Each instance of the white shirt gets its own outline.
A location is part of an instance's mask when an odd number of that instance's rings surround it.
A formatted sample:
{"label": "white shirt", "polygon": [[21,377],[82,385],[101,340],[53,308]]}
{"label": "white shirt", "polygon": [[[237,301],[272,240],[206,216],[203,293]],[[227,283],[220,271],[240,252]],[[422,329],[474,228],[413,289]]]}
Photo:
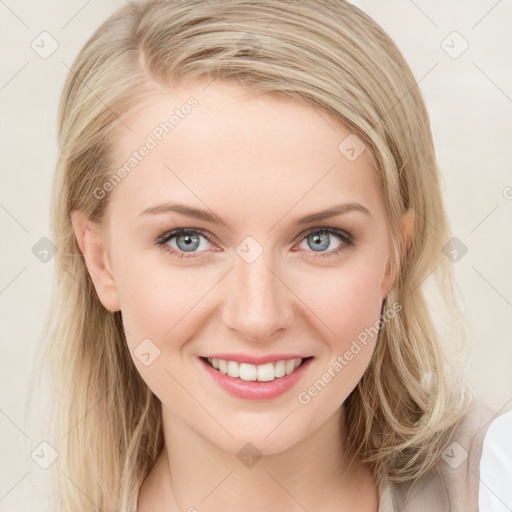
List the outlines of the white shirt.
{"label": "white shirt", "polygon": [[479,506],[479,512],[512,512],[512,410],[493,420],[486,433],[483,444],[480,465]]}

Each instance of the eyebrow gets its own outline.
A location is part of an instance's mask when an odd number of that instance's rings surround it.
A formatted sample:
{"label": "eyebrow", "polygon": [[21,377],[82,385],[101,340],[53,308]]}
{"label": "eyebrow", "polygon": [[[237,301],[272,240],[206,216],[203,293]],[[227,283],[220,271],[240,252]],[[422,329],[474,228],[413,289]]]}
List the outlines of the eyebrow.
{"label": "eyebrow", "polygon": [[[198,219],[207,222],[224,226],[229,229],[229,227],[226,221],[211,211],[188,206],[183,204],[172,202],[166,202],[148,208],[139,214],[139,216],[155,214],[168,213],[172,212]],[[294,224],[298,226],[319,221],[347,213],[353,211],[358,211],[368,216],[372,217],[370,211],[365,207],[358,203],[343,203],[331,207],[327,209],[298,218]]]}

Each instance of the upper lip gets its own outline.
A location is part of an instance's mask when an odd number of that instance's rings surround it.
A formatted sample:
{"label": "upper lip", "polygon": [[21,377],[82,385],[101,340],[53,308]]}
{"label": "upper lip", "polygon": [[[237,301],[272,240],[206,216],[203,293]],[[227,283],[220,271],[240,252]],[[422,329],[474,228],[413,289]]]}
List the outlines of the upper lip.
{"label": "upper lip", "polygon": [[219,359],[238,362],[239,364],[243,363],[257,365],[262,365],[268,363],[274,363],[281,360],[304,359],[312,356],[308,356],[299,354],[274,354],[270,355],[256,356],[245,354],[237,354],[220,353],[216,354],[212,354],[202,357],[215,359]]}

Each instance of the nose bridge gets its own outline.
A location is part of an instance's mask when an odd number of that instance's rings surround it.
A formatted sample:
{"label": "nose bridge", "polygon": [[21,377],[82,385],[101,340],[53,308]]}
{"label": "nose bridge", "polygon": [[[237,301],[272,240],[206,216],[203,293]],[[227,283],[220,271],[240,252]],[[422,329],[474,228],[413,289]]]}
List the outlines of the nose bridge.
{"label": "nose bridge", "polygon": [[224,322],[228,328],[235,329],[248,339],[265,341],[273,336],[275,332],[290,325],[293,315],[293,306],[288,289],[277,275],[280,275],[274,268],[271,251],[266,251],[249,239],[246,244],[242,243],[238,248],[233,270],[229,283],[228,299],[225,305]]}

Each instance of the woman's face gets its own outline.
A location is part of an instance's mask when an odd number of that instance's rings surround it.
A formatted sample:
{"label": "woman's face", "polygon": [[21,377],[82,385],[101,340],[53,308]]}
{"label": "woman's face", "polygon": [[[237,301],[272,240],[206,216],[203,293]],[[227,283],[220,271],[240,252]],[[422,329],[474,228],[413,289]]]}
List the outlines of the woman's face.
{"label": "woman's face", "polygon": [[[108,182],[94,194],[110,203],[96,256],[85,256],[100,299],[110,311],[121,310],[129,349],[138,372],[162,403],[166,422],[187,427],[216,445],[234,453],[249,440],[264,454],[282,452],[305,438],[336,412],[361,378],[373,353],[381,304],[393,282],[388,263],[391,248],[386,225],[386,213],[370,155],[355,136],[319,110],[279,96],[251,97],[242,87],[224,82],[193,82],[154,97],[151,103],[123,120],[125,124],[116,134],[116,171],[120,180]],[[202,358],[223,355],[225,360],[266,363],[263,369],[227,363],[230,372],[242,371],[245,378],[261,377],[261,382],[225,376]],[[288,365],[267,363],[295,358],[312,358],[289,375],[275,378]],[[337,211],[332,215],[320,215],[327,210]]]}

